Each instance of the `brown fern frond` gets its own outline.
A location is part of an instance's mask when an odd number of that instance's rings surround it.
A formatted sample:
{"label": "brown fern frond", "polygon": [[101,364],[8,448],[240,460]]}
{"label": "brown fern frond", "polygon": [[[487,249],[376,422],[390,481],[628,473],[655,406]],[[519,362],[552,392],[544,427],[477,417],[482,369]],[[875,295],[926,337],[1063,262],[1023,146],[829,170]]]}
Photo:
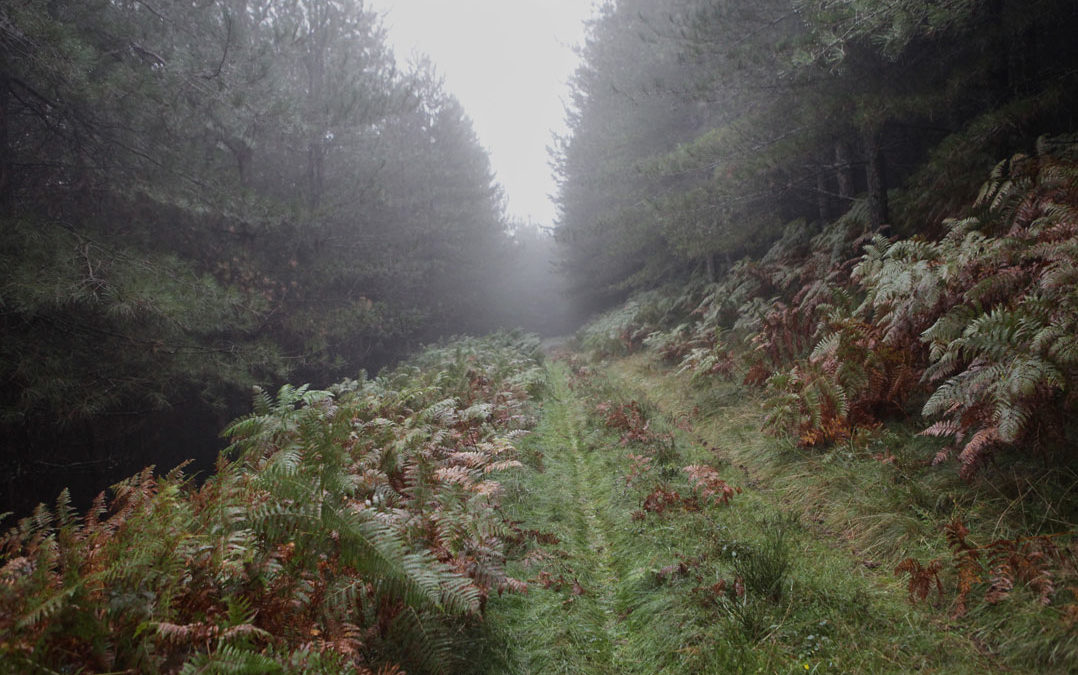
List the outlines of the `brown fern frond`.
{"label": "brown fern frond", "polygon": [[515,468],[523,468],[524,465],[519,460],[501,460],[490,464],[483,468],[483,472],[486,474]]}
{"label": "brown fern frond", "polygon": [[942,562],[937,559],[930,562],[926,567],[917,560],[911,557],[899,563],[894,572],[896,576],[905,573],[909,575],[908,588],[910,602],[926,599],[934,586],[939,598],[943,598],[943,586],[939,574],[942,569]]}
{"label": "brown fern frond", "polygon": [[943,419],[933,424],[919,433],[918,435],[938,437],[945,437],[954,436],[960,434],[962,428],[958,421],[950,419]]}
{"label": "brown fern frond", "polygon": [[460,485],[464,487],[471,487],[474,483],[471,473],[468,469],[460,466],[452,466],[450,467],[443,467],[436,470],[435,475],[439,481],[450,484]]}
{"label": "brown fern frond", "polygon": [[221,640],[228,640],[241,637],[250,638],[268,639],[272,636],[268,632],[252,624],[246,623],[229,627],[220,632]]}
{"label": "brown fern frond", "polygon": [[931,465],[934,466],[938,465],[950,458],[955,449],[955,446],[947,446],[936,453],[931,461]]}
{"label": "brown fern frond", "polygon": [[679,493],[675,491],[666,490],[662,488],[656,488],[646,496],[642,506],[643,512],[662,514],[669,508],[683,503],[683,499]]}
{"label": "brown fern frond", "polygon": [[651,470],[652,457],[645,455],[630,454],[627,455],[631,463],[625,478],[626,487],[630,485],[638,478]]}
{"label": "brown fern frond", "polygon": [[997,427],[991,426],[977,430],[959,454],[959,460],[961,464],[960,474],[965,478],[971,477],[992,447],[999,442],[1000,435]]}
{"label": "brown fern frond", "polygon": [[723,505],[728,505],[733,496],[740,493],[742,489],[732,487],[719,477],[718,472],[712,467],[704,465],[689,465],[682,469],[687,474],[694,489],[703,500],[717,502]]}
{"label": "brown fern frond", "polygon": [[174,645],[185,645],[200,644],[217,637],[220,631],[218,626],[201,622],[196,622],[182,625],[168,622],[159,622],[153,625],[157,636]]}
{"label": "brown fern frond", "polygon": [[1020,541],[1012,558],[1012,562],[1018,579],[1037,592],[1039,600],[1042,604],[1048,605],[1056,591],[1053,571],[1051,567],[1052,561],[1058,561],[1061,555],[1060,550],[1047,535],[1027,539]]}
{"label": "brown fern frond", "polygon": [[527,594],[529,590],[529,586],[527,582],[510,577],[507,576],[499,587],[499,595],[504,589],[515,593]]}
{"label": "brown fern frond", "polygon": [[961,616],[966,613],[968,598],[974,587],[981,583],[982,566],[980,561],[981,550],[967,541],[969,530],[960,519],[956,518],[944,526],[945,536],[953,555],[953,563],[958,576],[955,616]]}
{"label": "brown fern frond", "polygon": [[1014,565],[1016,561],[1014,542],[1000,540],[988,545],[988,565],[990,572],[989,587],[984,600],[991,604],[995,604],[1006,598],[1013,589],[1016,575]]}
{"label": "brown fern frond", "polygon": [[960,551],[969,550],[975,548],[966,539],[970,532],[962,520],[958,518],[954,518],[948,523],[944,527],[945,536],[949,546],[955,554]]}

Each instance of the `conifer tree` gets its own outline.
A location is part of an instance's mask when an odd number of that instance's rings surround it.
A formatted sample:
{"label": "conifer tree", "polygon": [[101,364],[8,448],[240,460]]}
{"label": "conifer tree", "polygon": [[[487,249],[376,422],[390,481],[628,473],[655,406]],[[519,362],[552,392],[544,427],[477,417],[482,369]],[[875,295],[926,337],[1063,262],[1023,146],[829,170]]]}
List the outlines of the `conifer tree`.
{"label": "conifer tree", "polygon": [[0,281],[0,372],[9,384],[0,401],[14,465],[44,447],[71,447],[70,454],[49,459],[58,466],[91,455],[104,467],[115,462],[126,437],[163,428],[193,410],[214,419],[240,410],[250,386],[297,378],[324,383],[393,361],[423,341],[469,328],[464,309],[481,315],[487,302],[485,252],[507,240],[502,204],[485,156],[461,109],[428,72],[398,69],[377,17],[362,0],[217,0],[210,2],[111,0],[14,1],[0,7],[0,251],[6,269]]}

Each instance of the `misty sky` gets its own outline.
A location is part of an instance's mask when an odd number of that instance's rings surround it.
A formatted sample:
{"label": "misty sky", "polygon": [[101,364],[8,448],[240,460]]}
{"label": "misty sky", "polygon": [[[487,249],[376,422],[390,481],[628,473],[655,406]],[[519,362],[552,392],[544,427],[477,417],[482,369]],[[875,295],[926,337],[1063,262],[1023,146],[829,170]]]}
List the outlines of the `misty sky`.
{"label": "misty sky", "polygon": [[553,224],[555,209],[548,196],[555,190],[547,149],[551,143],[553,131],[564,132],[564,103],[567,97],[566,84],[579,60],[572,49],[583,41],[585,19],[592,14],[593,0],[371,0],[370,6],[384,15],[389,41],[403,64],[416,52],[428,55],[445,79],[448,90],[460,100],[473,121],[480,140],[490,153],[492,164],[507,194],[509,215],[547,225]]}

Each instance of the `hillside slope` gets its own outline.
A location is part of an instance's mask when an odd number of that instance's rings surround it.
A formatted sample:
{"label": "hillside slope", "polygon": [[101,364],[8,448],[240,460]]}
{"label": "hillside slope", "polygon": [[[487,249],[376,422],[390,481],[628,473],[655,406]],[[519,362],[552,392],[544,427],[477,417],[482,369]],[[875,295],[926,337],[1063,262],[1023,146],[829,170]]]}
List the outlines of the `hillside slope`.
{"label": "hillside slope", "polygon": [[[928,491],[914,479],[917,447],[894,448],[898,456],[877,457],[898,432],[864,447],[847,446],[826,454],[804,451],[758,433],[765,417],[758,397],[737,384],[697,387],[648,354],[591,363],[578,354],[563,354],[564,361],[548,366],[552,392],[539,427],[524,444],[524,455],[537,471],[517,474],[506,494],[508,515],[533,535],[533,543],[509,569],[532,583],[528,594],[502,597],[491,604],[487,619],[489,645],[469,671],[491,673],[946,672],[1068,672],[1078,663],[1078,644],[1061,613],[1074,610],[1073,597],[1061,592],[1048,609],[1041,609],[1020,582],[1012,597],[997,605],[971,601],[967,616],[957,620],[950,563],[940,571],[944,594],[913,603],[919,589],[894,570],[907,555],[950,557],[941,525],[960,514],[978,520],[1004,501],[965,486],[952,472],[936,467],[933,488],[946,482],[956,503],[923,504]],[[1060,586],[1074,577],[1054,566]]]}

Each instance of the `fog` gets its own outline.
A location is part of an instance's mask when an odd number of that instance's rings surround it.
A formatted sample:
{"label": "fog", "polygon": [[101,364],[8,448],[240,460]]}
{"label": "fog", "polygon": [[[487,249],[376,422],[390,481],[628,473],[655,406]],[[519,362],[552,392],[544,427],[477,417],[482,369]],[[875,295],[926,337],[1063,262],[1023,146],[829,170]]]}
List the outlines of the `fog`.
{"label": "fog", "polygon": [[[521,328],[548,336],[570,334],[587,318],[635,293],[685,287],[691,291],[663,306],[630,342],[700,299],[694,293],[783,240],[799,246],[835,222],[853,222],[865,232],[930,237],[975,198],[986,170],[1010,154],[1039,152],[1038,138],[1069,132],[1074,91],[1073,4],[1044,0],[1043,11],[1023,12],[1019,3],[949,3],[712,2],[708,0],[530,1],[340,0],[55,0],[0,5],[0,375],[0,432],[7,494],[25,494],[19,507],[70,482],[57,466],[86,477],[87,491],[143,465],[197,454],[205,471],[221,443],[215,431],[249,408],[252,388],[308,383],[318,387],[376,372],[450,336]],[[194,439],[174,430],[195,427]]]}
{"label": "fog", "polygon": [[579,49],[584,40],[586,19],[595,15],[594,0],[470,0],[449,3],[438,0],[378,0],[372,5],[383,14],[388,40],[401,61],[412,62],[428,57],[439,74],[445,78],[447,90],[459,99],[472,120],[481,144],[488,152],[497,177],[506,192],[508,213],[514,219],[550,227],[555,221],[555,182],[549,163],[548,149],[555,134],[567,135],[565,108],[570,96],[569,81],[580,62]]}
{"label": "fog", "polygon": [[[546,148],[559,124],[584,4],[522,2],[514,13],[497,3],[365,3],[358,0],[221,0],[201,4],[171,0],[132,3],[61,1],[3,5],[0,22],[0,217],[3,221],[3,374],[9,386],[1,396],[7,494],[34,500],[69,483],[86,483],[78,498],[147,463],[198,455],[204,471],[220,446],[215,431],[249,406],[251,387],[309,382],[319,387],[396,363],[424,344],[458,334],[522,328],[555,335],[574,328],[555,268],[551,171]],[[185,425],[201,428],[199,439],[159,431]]]}
{"label": "fog", "polygon": [[0,608],[0,672],[678,672],[959,671],[1078,672],[1074,497],[1078,395],[1078,1],[1059,0],[0,0]]}

